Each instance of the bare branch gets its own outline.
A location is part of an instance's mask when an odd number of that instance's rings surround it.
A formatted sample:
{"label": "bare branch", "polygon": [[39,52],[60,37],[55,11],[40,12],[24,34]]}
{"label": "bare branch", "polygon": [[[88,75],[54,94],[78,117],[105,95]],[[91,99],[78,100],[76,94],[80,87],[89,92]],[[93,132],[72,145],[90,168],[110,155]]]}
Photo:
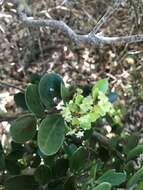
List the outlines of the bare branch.
{"label": "bare branch", "polygon": [[14,88],[21,91],[21,92],[25,92],[24,91],[22,88],[18,87],[15,85],[9,83],[1,82],[0,83],[0,87],[9,88]]}
{"label": "bare branch", "polygon": [[0,123],[4,121],[6,121],[10,122],[14,120],[20,116],[20,114],[5,114],[1,115],[0,113]]}
{"label": "bare branch", "polygon": [[123,43],[127,43],[138,42],[143,41],[143,35],[133,35],[129,36],[113,37],[107,37],[96,34],[92,30],[90,33],[83,35],[78,34],[69,27],[65,22],[57,20],[51,19],[40,19],[42,18],[36,19],[32,17],[28,17],[27,14],[23,13],[25,12],[25,6],[24,8],[18,0],[16,1],[19,2],[17,10],[20,18],[23,23],[30,27],[50,27],[58,30],[59,29],[64,33],[73,41],[79,46],[82,44],[98,45],[99,44],[110,44]]}
{"label": "bare branch", "polygon": [[63,0],[63,1],[60,5],[62,6],[68,2],[68,0]]}
{"label": "bare branch", "polygon": [[106,136],[104,136],[98,132],[96,131],[94,131],[93,134],[93,138],[95,138],[97,140],[104,146],[104,145],[110,148],[116,155],[120,160],[124,160],[124,158],[121,153],[110,145],[109,140]]}
{"label": "bare branch", "polygon": [[105,24],[110,17],[115,13],[121,4],[123,0],[116,0],[116,1],[112,8],[109,8],[107,11],[99,21],[98,21],[97,25],[93,28],[93,32],[96,34],[103,25],[104,24]]}

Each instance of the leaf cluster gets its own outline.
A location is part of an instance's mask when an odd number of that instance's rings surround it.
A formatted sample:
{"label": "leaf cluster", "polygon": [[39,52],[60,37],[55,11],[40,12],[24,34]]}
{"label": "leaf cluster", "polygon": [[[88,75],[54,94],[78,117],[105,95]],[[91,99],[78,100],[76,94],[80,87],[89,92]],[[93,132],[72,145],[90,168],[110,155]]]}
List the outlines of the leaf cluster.
{"label": "leaf cluster", "polygon": [[0,188],[10,190],[20,189],[21,190],[100,190],[132,189],[137,190],[142,190],[143,169],[141,163],[137,170],[135,166],[137,159],[143,152],[143,145],[139,144],[138,136],[134,134],[127,134],[123,131],[124,127],[123,116],[118,101],[118,97],[116,92],[110,92],[108,81],[107,79],[102,79],[98,81],[91,87],[84,87],[73,85],[66,87],[61,77],[55,73],[47,73],[42,76],[38,76],[31,80],[26,89],[24,94],[20,93],[16,94],[14,99],[17,105],[28,111],[28,113],[16,119],[11,125],[10,130],[10,134],[12,138],[10,151],[5,151],[0,143],[0,170],[3,174],[2,185]]}

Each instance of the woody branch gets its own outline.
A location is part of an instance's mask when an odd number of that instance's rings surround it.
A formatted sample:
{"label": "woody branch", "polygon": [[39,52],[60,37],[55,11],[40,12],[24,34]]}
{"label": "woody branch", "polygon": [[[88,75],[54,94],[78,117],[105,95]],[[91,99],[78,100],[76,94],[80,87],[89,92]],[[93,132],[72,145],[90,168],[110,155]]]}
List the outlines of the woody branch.
{"label": "woody branch", "polygon": [[139,42],[143,41],[143,35],[137,35],[110,37],[105,36],[97,34],[97,33],[101,27],[115,12],[121,4],[123,0],[116,0],[116,1],[112,8],[108,10],[105,14],[99,21],[92,31],[87,34],[84,35],[78,34],[64,22],[59,20],[49,19],[41,19],[43,18],[35,19],[37,18],[27,16],[25,6],[26,5],[22,4],[23,0],[15,0],[15,2],[17,6],[17,11],[20,19],[26,26],[33,27],[50,27],[59,30],[64,33],[73,41],[79,46],[82,44],[98,45],[99,44],[108,44],[110,45],[120,43],[128,43]]}

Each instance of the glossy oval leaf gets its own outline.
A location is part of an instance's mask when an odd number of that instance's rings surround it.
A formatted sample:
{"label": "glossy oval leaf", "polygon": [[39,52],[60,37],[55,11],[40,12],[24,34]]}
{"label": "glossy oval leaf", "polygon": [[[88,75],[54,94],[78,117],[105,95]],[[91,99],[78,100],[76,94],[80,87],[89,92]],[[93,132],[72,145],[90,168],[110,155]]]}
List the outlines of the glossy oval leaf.
{"label": "glossy oval leaf", "polygon": [[70,160],[70,166],[71,170],[77,171],[78,170],[82,169],[85,165],[87,157],[87,152],[82,146],[78,148],[73,154]]}
{"label": "glossy oval leaf", "polygon": [[129,152],[127,156],[128,161],[129,160],[134,159],[140,155],[141,154],[143,154],[143,145],[139,145],[137,146],[131,150]]}
{"label": "glossy oval leaf", "polygon": [[74,143],[73,145],[72,143],[68,145],[69,144],[64,143],[64,147],[63,148],[68,157],[71,158],[71,157],[75,151],[76,151],[77,147]]}
{"label": "glossy oval leaf", "polygon": [[99,184],[103,182],[107,182],[111,184],[112,186],[116,186],[121,184],[122,183],[126,180],[126,175],[125,173],[117,172],[116,173],[115,169],[112,169],[106,172],[100,177],[98,178],[96,182]]}
{"label": "glossy oval leaf", "polygon": [[112,187],[110,183],[104,182],[102,183],[97,186],[90,189],[91,190],[111,190],[111,186]]}
{"label": "glossy oval leaf", "polygon": [[51,175],[52,175],[51,170],[48,166],[44,165],[40,165],[40,166],[36,168],[36,170],[34,174],[35,179],[38,183],[43,185],[47,183],[48,183],[49,179],[50,181]]}
{"label": "glossy oval leaf", "polygon": [[52,108],[54,105],[54,97],[61,98],[61,83],[63,83],[63,82],[62,78],[58,75],[54,73],[46,73],[41,79],[39,83],[39,90],[40,98],[43,104],[48,108]]}
{"label": "glossy oval leaf", "polygon": [[38,86],[33,84],[32,84],[28,86],[26,90],[25,97],[26,103],[29,110],[30,111],[37,115],[38,117],[42,117],[44,114],[44,107],[41,102],[38,90]]}
{"label": "glossy oval leaf", "polygon": [[23,110],[27,110],[28,109],[26,104],[25,97],[24,93],[20,92],[16,93],[14,96],[14,100],[17,106],[23,109]]}
{"label": "glossy oval leaf", "polygon": [[36,119],[34,115],[25,115],[15,120],[12,124],[10,128],[10,133],[12,137],[13,140],[18,143],[24,143],[29,140],[35,135],[36,131]]}
{"label": "glossy oval leaf", "polygon": [[143,167],[137,171],[129,180],[127,184],[127,187],[130,187],[134,185],[135,184],[140,183],[138,182],[142,181],[143,177]]}
{"label": "glossy oval leaf", "polygon": [[15,189],[20,190],[38,190],[38,184],[35,180],[33,176],[27,175],[18,175],[20,176],[15,176],[10,178],[6,181],[5,186],[7,190],[17,190]]}
{"label": "glossy oval leaf", "polygon": [[137,135],[133,134],[129,135],[126,135],[124,139],[125,145],[123,146],[124,150],[124,151],[127,155],[129,152],[130,151],[136,147],[138,146],[139,138]]}
{"label": "glossy oval leaf", "polygon": [[47,116],[41,123],[40,128],[39,126],[38,137],[38,145],[40,149],[43,154],[48,155],[52,155],[56,153],[59,150],[63,143],[64,139],[64,132],[65,134],[64,127],[65,127],[64,120],[60,115],[50,115],[52,116]]}
{"label": "glossy oval leaf", "polygon": [[54,178],[59,178],[65,176],[66,176],[69,166],[69,160],[65,158],[59,158],[61,159],[57,159],[53,165],[52,168],[52,173]]}

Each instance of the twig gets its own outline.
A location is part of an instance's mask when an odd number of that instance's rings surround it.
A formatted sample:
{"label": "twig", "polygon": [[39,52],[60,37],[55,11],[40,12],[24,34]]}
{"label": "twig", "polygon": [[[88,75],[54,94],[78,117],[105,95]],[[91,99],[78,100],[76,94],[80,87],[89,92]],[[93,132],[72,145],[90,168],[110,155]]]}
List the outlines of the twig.
{"label": "twig", "polygon": [[[119,64],[123,61],[126,56],[128,51],[127,51],[129,44],[130,43],[127,43],[122,51],[121,55],[118,56],[117,54],[117,59],[115,61]],[[134,32],[135,26],[136,25],[133,25],[131,31],[130,30],[130,35]]]}
{"label": "twig", "polygon": [[98,22],[94,28],[93,27],[93,32],[96,34],[103,25],[104,24],[105,24],[110,17],[115,13],[121,4],[122,2],[122,0],[116,0],[116,1],[113,7],[108,9],[107,11],[103,16]]}
{"label": "twig", "polygon": [[132,5],[135,13],[136,21],[136,27],[138,28],[139,23],[140,25],[139,18],[138,11],[135,3],[134,0],[129,0],[131,5]]}
{"label": "twig", "polygon": [[15,114],[11,114],[3,113],[5,114],[0,114],[0,122],[6,121],[10,122],[16,119],[20,116],[25,115],[23,114],[28,113],[26,112],[24,113]]}
{"label": "twig", "polygon": [[95,131],[93,133],[93,137],[96,139],[102,144],[110,148],[116,155],[120,160],[124,160],[124,158],[120,152],[114,148],[109,144],[109,139],[101,134]]}
{"label": "twig", "polygon": [[28,17],[26,13],[25,14],[25,9],[26,8],[22,7],[21,2],[17,0],[17,10],[19,17],[23,23],[30,27],[51,27],[55,29],[59,29],[64,33],[73,41],[79,46],[83,44],[97,45],[100,44],[108,44],[110,45],[118,43],[124,43],[139,42],[143,41],[143,35],[133,35],[129,36],[113,37],[106,37],[96,34],[92,31],[90,33],[83,35],[78,34],[69,27],[65,22],[57,20],[51,19],[36,19],[32,17]]}
{"label": "twig", "polygon": [[62,6],[68,2],[68,0],[63,0],[63,1],[60,5]]}
{"label": "twig", "polygon": [[0,0],[0,4],[1,6],[4,2],[4,0]]}
{"label": "twig", "polygon": [[0,87],[2,87],[6,88],[4,87],[9,88],[14,88],[21,91],[21,92],[25,92],[24,91],[23,89],[12,84],[7,83],[3,82],[0,82]]}
{"label": "twig", "polygon": [[0,12],[0,19],[3,18],[10,18],[11,20],[12,16],[11,15]]}

